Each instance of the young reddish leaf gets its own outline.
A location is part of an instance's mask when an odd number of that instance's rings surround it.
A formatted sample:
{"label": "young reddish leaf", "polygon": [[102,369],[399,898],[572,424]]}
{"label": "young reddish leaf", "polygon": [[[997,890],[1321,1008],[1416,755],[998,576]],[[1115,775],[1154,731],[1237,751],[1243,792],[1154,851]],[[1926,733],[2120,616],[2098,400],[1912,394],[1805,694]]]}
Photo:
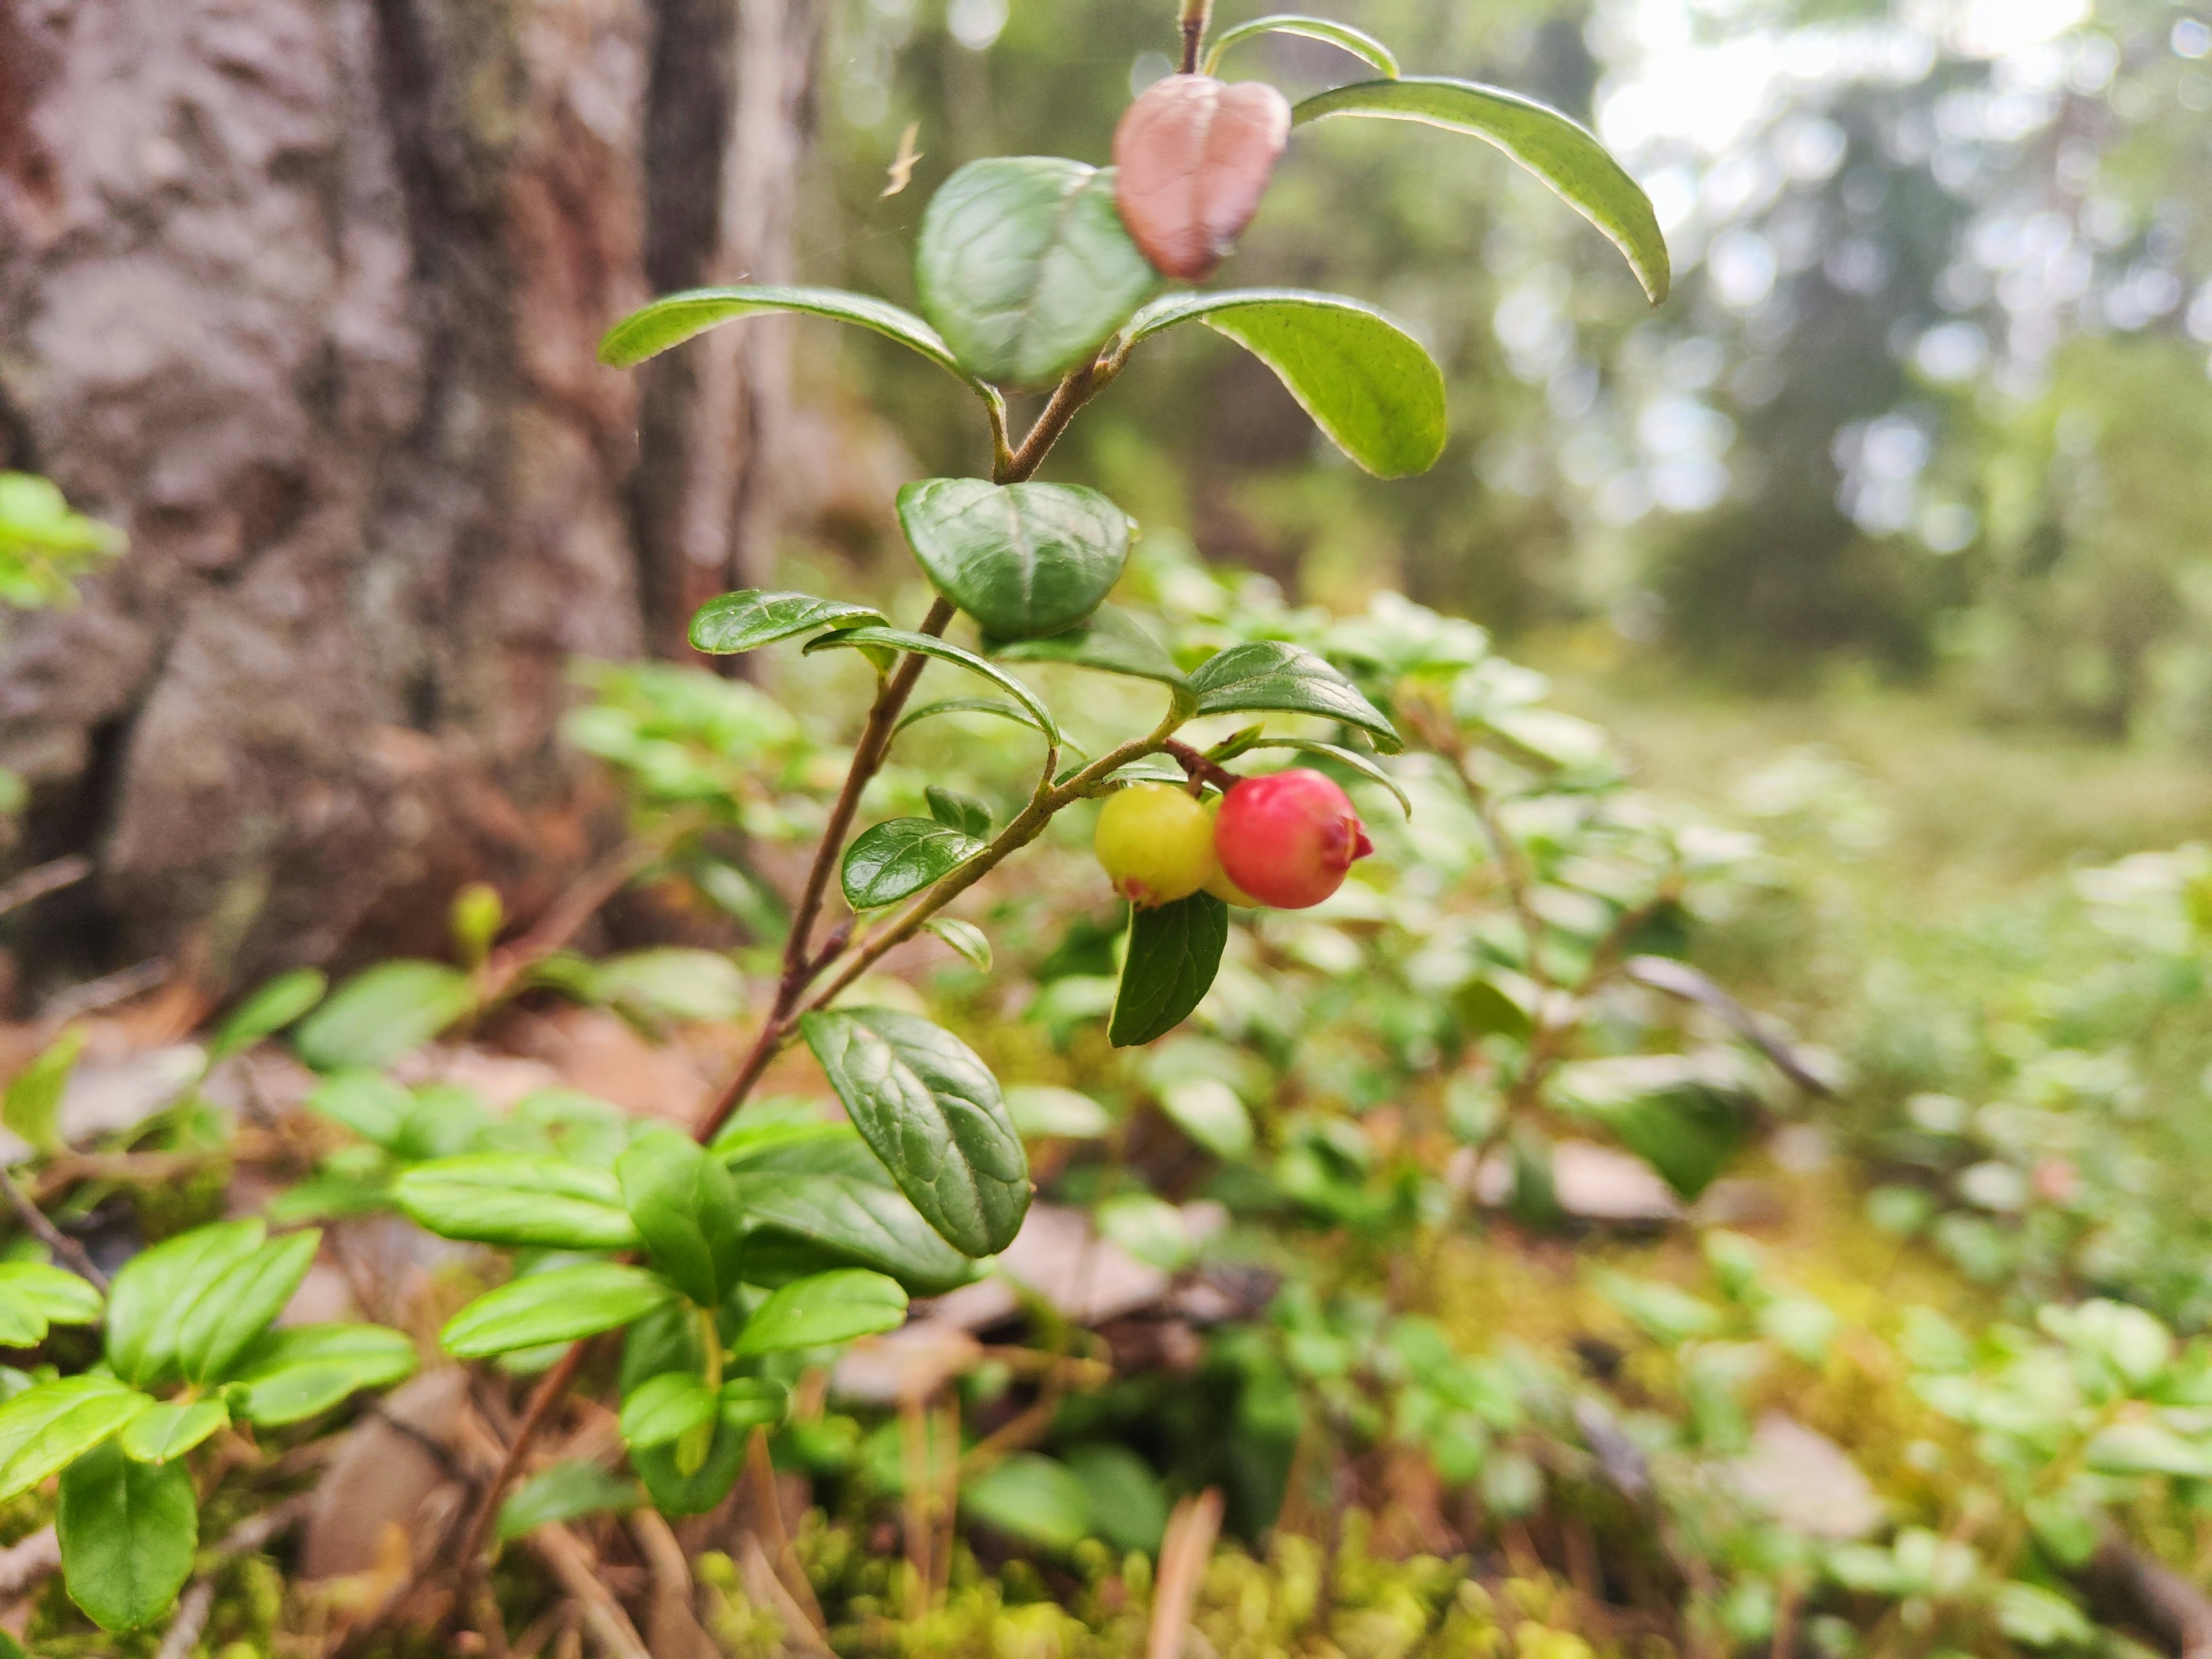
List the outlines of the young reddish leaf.
{"label": "young reddish leaf", "polygon": [[1226,83],[1208,76],[1172,75],[1158,81],[1133,103],[1118,125],[1114,141],[1116,205],[1132,237],[1157,270],[1176,280],[1198,281],[1211,276],[1253,216],[1287,140],[1291,111],[1286,100],[1273,87],[1257,81]]}

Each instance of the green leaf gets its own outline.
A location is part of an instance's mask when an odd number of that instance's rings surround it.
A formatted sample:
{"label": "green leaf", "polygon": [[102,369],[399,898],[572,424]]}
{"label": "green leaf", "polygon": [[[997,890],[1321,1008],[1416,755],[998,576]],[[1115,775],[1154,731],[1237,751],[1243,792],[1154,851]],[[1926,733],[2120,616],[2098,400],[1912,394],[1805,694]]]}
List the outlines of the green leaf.
{"label": "green leaf", "polygon": [[2074,1602],[2051,1589],[2015,1580],[1999,1584],[1991,1601],[1999,1628],[2015,1641],[2037,1648],[2064,1647],[2086,1648],[2094,1644],[2098,1631]]}
{"label": "green leaf", "polygon": [[221,1025],[208,1047],[210,1063],[228,1057],[281,1030],[307,1013],[323,1000],[329,981],[319,969],[301,967],[269,981],[244,1000]]}
{"label": "green leaf", "polygon": [[222,1400],[208,1399],[189,1403],[162,1403],[141,1413],[123,1430],[118,1441],[124,1455],[139,1462],[162,1463],[181,1456],[229,1424],[229,1411]]}
{"label": "green leaf", "polygon": [[1411,802],[1404,789],[1371,756],[1316,739],[1283,736],[1263,736],[1243,744],[1239,753],[1266,750],[1287,750],[1330,759],[1384,788],[1391,794],[1407,817],[1411,817]]}
{"label": "green leaf", "polygon": [[727,1166],[673,1127],[658,1125],[641,1133],[616,1163],[622,1195],[657,1267],[691,1300],[703,1307],[717,1307],[737,1286],[743,1241],[736,1188]]}
{"label": "green leaf", "polygon": [[358,1392],[392,1386],[412,1374],[418,1360],[413,1342],[402,1333],[375,1325],[343,1323],[288,1328],[270,1332],[244,1357],[233,1387],[234,1411],[245,1419],[267,1427],[290,1424],[327,1411]]}
{"label": "green leaf", "polygon": [[640,1234],[624,1202],[621,1183],[611,1171],[587,1168],[554,1156],[488,1152],[433,1160],[404,1171],[392,1190],[399,1208],[425,1228],[443,1237],[502,1245],[584,1250],[629,1249],[640,1242]]}
{"label": "green leaf", "polygon": [[1445,392],[1441,371],[1413,334],[1381,311],[1345,296],[1291,289],[1253,289],[1169,295],[1139,313],[1128,330],[1132,343],[1185,321],[1199,320],[1240,343],[1269,367],[1330,440],[1364,470],[1383,478],[1425,471],[1441,455],[1447,432]]}
{"label": "green leaf", "polygon": [[37,1151],[51,1152],[61,1148],[58,1115],[68,1079],[87,1038],[82,1027],[70,1027],[33,1059],[9,1082],[3,1099],[0,1099],[0,1121]]}
{"label": "green leaf", "polygon": [[1011,1243],[1027,1209],[1031,1190],[1025,1152],[1006,1111],[996,1080],[980,1058],[956,1036],[920,1017],[886,1008],[820,1011],[802,1018],[801,1030],[860,1134],[930,1224],[957,1249],[975,1258],[994,1254]]}
{"label": "green leaf", "polygon": [[1095,1139],[1106,1134],[1113,1122],[1106,1109],[1091,1097],[1066,1088],[1041,1085],[1024,1085],[1006,1088],[1004,1096],[1009,1115],[1019,1133],[1026,1138]]}
{"label": "green leaf", "polygon": [[712,655],[744,653],[799,634],[887,621],[881,612],[872,607],[797,592],[741,590],[710,599],[696,612],[690,628],[690,642],[695,649]]}
{"label": "green leaf", "polygon": [[183,1462],[137,1462],[111,1444],[97,1449],[70,1465],[63,1474],[56,1524],[66,1587],[75,1603],[104,1630],[120,1632],[143,1627],[168,1610],[190,1573],[198,1540],[198,1508],[192,1480]]}
{"label": "green leaf", "polygon": [[1286,641],[1261,640],[1234,646],[1202,662],[1188,678],[1201,714],[1254,711],[1294,712],[1324,717],[1366,730],[1385,752],[1394,752],[1402,746],[1392,724],[1334,667],[1309,648]]}
{"label": "green leaf", "polygon": [[771,1352],[836,1344],[893,1329],[904,1322],[908,1299],[907,1291],[889,1276],[861,1269],[839,1269],[793,1281],[776,1291],[751,1315],[733,1350],[741,1359]]}
{"label": "green leaf", "polygon": [[1154,289],[1158,276],[1128,236],[1115,204],[1113,173],[1052,157],[994,157],[971,162],[954,173],[939,190],[925,212],[917,249],[917,283],[921,306],[963,365],[986,380],[1021,386],[1042,386],[1088,360]]}
{"label": "green leaf", "polygon": [[1031,482],[1001,486],[977,478],[934,478],[904,484],[896,497],[902,527],[920,563],[939,590],[993,636],[1018,640],[1051,635],[1079,624],[1096,609],[1120,578],[1128,551],[1131,526],[1127,514],[1097,489]]}
{"label": "green leaf", "polygon": [[922,890],[986,850],[986,842],[931,818],[903,817],[879,823],[861,832],[848,847],[841,867],[840,883],[848,902],[856,912],[887,906]]}
{"label": "green leaf", "polygon": [[804,648],[807,653],[832,647],[881,647],[918,653],[958,665],[992,681],[1011,694],[1036,722],[1038,729],[1057,744],[1059,731],[1048,710],[1025,684],[979,656],[928,635],[885,628],[863,627],[839,631],[812,641]]}
{"label": "green leaf", "polygon": [[109,1437],[156,1403],[149,1396],[100,1375],[85,1375],[40,1383],[0,1404],[0,1502],[21,1494]]}
{"label": "green leaf", "polygon": [[124,1266],[109,1289],[105,1352],[116,1374],[125,1382],[149,1386],[167,1380],[177,1373],[179,1339],[185,1322],[200,1302],[230,1269],[252,1257],[265,1240],[265,1227],[258,1220],[241,1220],[198,1228],[141,1253]]}
{"label": "green leaf", "polygon": [[781,1239],[802,1241],[829,1264],[866,1267],[893,1276],[916,1295],[937,1295],[966,1282],[973,1273],[968,1260],[944,1240],[902,1193],[890,1186],[847,1175],[766,1173],[736,1176],[749,1228],[749,1261],[757,1264]]}
{"label": "green leaf", "polygon": [[974,1519],[1021,1539],[1055,1550],[1069,1550],[1091,1534],[1092,1524],[1090,1495],[1085,1482],[1065,1465],[1036,1452],[1016,1452],[1005,1457],[973,1479],[961,1484],[960,1508]]}
{"label": "green leaf", "polygon": [[659,946],[616,954],[592,965],[589,988],[593,998],[636,1018],[713,1024],[737,1018],[749,1000],[744,976],[726,955],[703,948]]}
{"label": "green leaf", "polygon": [[1221,1158],[1234,1162],[1249,1155],[1255,1139],[1249,1110],[1235,1091],[1218,1077],[1193,1076],[1177,1079],[1161,1086],[1158,1099],[1164,1113],[1194,1142]]}
{"label": "green leaf", "polygon": [[1230,46],[1267,33],[1279,33],[1328,42],[1362,59],[1387,76],[1395,78],[1400,73],[1398,63],[1387,46],[1366,33],[1334,20],[1295,15],[1270,15],[1233,27],[1217,36],[1206,59],[1203,73],[1215,76],[1220,60]]}
{"label": "green leaf", "polygon": [[105,1301],[97,1287],[74,1273],[40,1262],[0,1262],[0,1289],[23,1300],[45,1321],[61,1325],[88,1325],[99,1322]]}
{"label": "green leaf", "polygon": [[973,389],[983,391],[955,357],[945,340],[921,319],[881,299],[831,289],[762,285],[698,289],[668,295],[631,313],[609,331],[598,349],[600,361],[617,368],[633,366],[724,322],[765,313],[797,312],[854,324],[897,341],[944,368]]}
{"label": "green leaf", "polygon": [[332,1119],[377,1146],[397,1152],[414,1105],[413,1097],[404,1086],[375,1071],[343,1071],[322,1081],[307,1097],[307,1107]]}
{"label": "green leaf", "polygon": [[924,923],[924,929],[939,938],[980,972],[988,972],[992,965],[993,955],[989,939],[981,929],[965,921],[936,915]]}
{"label": "green leaf", "polygon": [[2147,1420],[2113,1424],[2096,1432],[2083,1452],[2086,1467],[2099,1474],[2116,1475],[2161,1474],[2201,1479],[2212,1478],[2212,1445],[2185,1438],[2161,1424]]}
{"label": "green leaf", "polygon": [[1294,125],[1342,114],[1411,121],[1477,137],[1503,150],[1544,182],[1620,248],[1654,305],[1666,299],[1670,282],[1670,260],[1656,216],[1642,188],[1591,133],[1555,110],[1502,88],[1448,78],[1413,77],[1365,82],[1334,88],[1302,101],[1293,108]]}
{"label": "green leaf", "polygon": [[1045,638],[1002,642],[987,639],[984,647],[992,654],[1006,661],[1055,662],[1129,677],[1151,679],[1180,690],[1186,685],[1186,678],[1158,641],[1127,613],[1108,603],[1097,606],[1087,624]]}
{"label": "green leaf", "polygon": [[587,1263],[526,1275],[474,1300],[449,1320],[440,1335],[443,1347],[456,1358],[476,1358],[578,1339],[623,1326],[663,1304],[675,1294],[674,1286],[659,1274],[617,1263]]}
{"label": "green leaf", "polygon": [[631,1463],[642,1479],[654,1508],[671,1517],[703,1513],[714,1509],[734,1486],[752,1430],[750,1425],[717,1419],[703,1458],[687,1471],[681,1467],[680,1443],[674,1442],[631,1451]]}
{"label": "green leaf", "polygon": [[922,720],[953,714],[981,714],[1009,720],[1042,732],[1048,731],[1027,709],[1005,700],[982,697],[957,697],[935,701],[909,710],[894,727],[894,736]]}
{"label": "green leaf", "polygon": [[711,1423],[719,1412],[720,1398],[699,1376],[685,1372],[666,1371],[646,1379],[622,1401],[618,1422],[623,1442],[634,1450],[665,1444]]}
{"label": "green leaf", "polygon": [[49,1322],[27,1298],[0,1287],[0,1348],[28,1348],[39,1345],[47,1334]]}
{"label": "green leaf", "polygon": [[313,1262],[321,1241],[319,1231],[309,1229],[268,1243],[204,1285],[179,1322],[176,1341],[177,1360],[187,1382],[198,1384],[222,1380],[283,1310]]}
{"label": "green leaf", "polygon": [[317,1071],[328,1072],[350,1067],[375,1068],[425,1042],[472,1011],[475,995],[469,976],[449,966],[430,961],[403,959],[377,964],[351,978],[295,1030],[294,1044],[303,1061]]}
{"label": "green leaf", "polygon": [[788,1410],[789,1390],[781,1383],[765,1378],[741,1377],[726,1382],[721,1389],[718,1408],[721,1422],[732,1426],[749,1429],[755,1426],[774,1427],[781,1425]]}
{"label": "green leaf", "polygon": [[992,814],[988,805],[977,798],[932,783],[925,787],[925,797],[933,820],[979,840],[988,839],[992,830]]}
{"label": "green leaf", "polygon": [[586,1462],[567,1462],[555,1464],[518,1486],[502,1504],[495,1532],[499,1543],[509,1542],[542,1527],[605,1513],[625,1513],[637,1507],[641,1495],[635,1482],[616,1475]]}
{"label": "green leaf", "polygon": [[1123,1446],[1109,1443],[1080,1445],[1067,1451],[1066,1463],[1085,1489],[1091,1518],[1096,1531],[1117,1550],[1158,1553],[1170,1516],[1170,1504],[1158,1477],[1142,1456]]}
{"label": "green leaf", "polygon": [[1109,1042],[1116,1048],[1147,1043],[1179,1024],[1201,1000],[1217,974],[1228,933],[1228,905],[1208,893],[1200,892],[1171,903],[1149,908],[1133,908],[1127,953],[1109,1028]]}

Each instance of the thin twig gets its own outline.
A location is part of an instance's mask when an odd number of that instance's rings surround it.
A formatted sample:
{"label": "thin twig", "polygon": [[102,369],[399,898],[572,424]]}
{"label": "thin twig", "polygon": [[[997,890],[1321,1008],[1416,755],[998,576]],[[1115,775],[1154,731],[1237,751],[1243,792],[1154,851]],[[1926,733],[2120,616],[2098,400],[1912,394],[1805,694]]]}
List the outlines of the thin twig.
{"label": "thin twig", "polygon": [[109,1279],[96,1265],[81,1243],[63,1233],[23,1190],[9,1171],[0,1167],[0,1193],[32,1233],[42,1242],[72,1270],[104,1292],[109,1286]]}
{"label": "thin twig", "polygon": [[456,1605],[465,1608],[470,1603],[466,1592],[472,1585],[481,1564],[481,1558],[506,1489],[519,1471],[538,1432],[572,1384],[584,1361],[586,1344],[577,1341],[544,1376],[531,1395],[514,1439],[509,1443],[500,1465],[478,1497],[455,1561],[461,1577],[463,1592]]}
{"label": "thin twig", "polygon": [[7,914],[53,891],[70,885],[91,875],[94,867],[92,859],[82,854],[69,854],[34,866],[0,885],[0,915]]}
{"label": "thin twig", "polygon": [[1224,793],[1240,781],[1237,775],[1188,744],[1171,738],[1163,743],[1161,750],[1179,764],[1194,781],[1212,784]]}
{"label": "thin twig", "polygon": [[170,1624],[154,1659],[189,1659],[207,1625],[214,1604],[216,1586],[211,1578],[203,1577],[191,1586],[179,1601]]}
{"label": "thin twig", "polygon": [[652,834],[632,838],[585,870],[526,932],[490,954],[480,973],[477,992],[479,1004],[487,1006],[507,995],[525,973],[567,945],[578,932],[641,872],[666,854],[671,846],[698,826],[701,819],[690,813],[676,813],[663,822]]}
{"label": "thin twig", "polygon": [[629,1616],[598,1577],[586,1547],[566,1526],[553,1522],[526,1534],[526,1544],[547,1565],[565,1591],[580,1605],[586,1622],[616,1659],[653,1659]]}
{"label": "thin twig", "polygon": [[58,994],[41,1010],[38,1019],[42,1024],[55,1025],[113,1006],[164,984],[171,973],[170,964],[163,958],[149,959]]}

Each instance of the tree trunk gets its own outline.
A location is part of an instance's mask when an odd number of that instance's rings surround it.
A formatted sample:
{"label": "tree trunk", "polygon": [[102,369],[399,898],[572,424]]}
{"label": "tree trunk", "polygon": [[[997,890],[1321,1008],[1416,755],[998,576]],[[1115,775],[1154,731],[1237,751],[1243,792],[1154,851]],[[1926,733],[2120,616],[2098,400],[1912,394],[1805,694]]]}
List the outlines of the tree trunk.
{"label": "tree trunk", "polygon": [[[556,734],[572,659],[622,657],[680,640],[679,611],[757,557],[768,535],[756,412],[782,396],[773,341],[731,348],[673,410],[655,381],[641,466],[639,377],[598,366],[594,343],[615,316],[684,274],[784,270],[810,23],[791,0],[0,0],[0,464],[45,471],[82,508],[124,526],[132,549],[74,611],[14,618],[0,647],[0,758],[33,786],[25,858],[91,851],[99,882],[72,916],[49,899],[18,941],[35,965],[161,953],[186,959],[212,983],[375,948],[436,948],[446,896],[465,878],[489,877],[526,915],[585,859],[610,815]],[[723,480],[690,514],[680,567],[644,492],[675,452]],[[716,184],[702,214],[683,182],[701,164]]]}

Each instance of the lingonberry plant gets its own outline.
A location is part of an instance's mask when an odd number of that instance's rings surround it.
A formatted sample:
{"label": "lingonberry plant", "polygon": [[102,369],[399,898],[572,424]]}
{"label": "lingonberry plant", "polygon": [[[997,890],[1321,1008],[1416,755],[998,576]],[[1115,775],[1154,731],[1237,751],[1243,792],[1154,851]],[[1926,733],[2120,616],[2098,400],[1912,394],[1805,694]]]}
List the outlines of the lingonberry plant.
{"label": "lingonberry plant", "polygon": [[[730,1491],[759,1431],[783,1422],[799,1356],[900,1325],[911,1293],[947,1289],[1013,1240],[1031,1199],[1025,1149],[996,1079],[966,1042],[919,1014],[847,998],[886,955],[928,928],[981,962],[988,944],[945,908],[1071,809],[1101,797],[1096,849],[1132,911],[1109,1031],[1115,1046],[1149,1044],[1188,1017],[1218,974],[1234,907],[1310,908],[1335,891],[1370,839],[1339,783],[1312,768],[1240,776],[1230,763],[1282,749],[1365,776],[1402,741],[1393,720],[1322,653],[1279,637],[1178,655],[1109,601],[1131,551],[1130,518],[1098,490],[1036,477],[1068,423],[1157,337],[1200,322],[1260,357],[1350,459],[1381,477],[1426,469],[1445,441],[1443,375],[1411,331],[1360,300],[1284,289],[1160,292],[1212,275],[1253,217],[1295,127],[1356,115],[1420,124],[1484,138],[1528,168],[1618,245],[1655,302],[1668,286],[1667,252],[1644,195],[1587,131],[1541,105],[1467,81],[1403,76],[1380,42],[1325,19],[1262,17],[1206,44],[1206,4],[1193,0],[1181,15],[1182,69],[1136,99],[1115,136],[1113,169],[1056,157],[992,157],[959,168],[926,210],[915,257],[921,316],[880,299],[818,288],[734,287],[672,295],[617,324],[601,347],[608,364],[632,366],[724,322],[771,311],[805,313],[864,325],[923,355],[975,395],[989,437],[990,477],[924,479],[898,491],[897,520],[938,598],[913,628],[854,599],[750,589],[712,600],[691,625],[697,650],[732,654],[797,640],[805,654],[853,650],[875,668],[876,688],[788,921],[780,973],[753,1044],[691,1127],[637,1129],[549,1103],[494,1129],[374,1070],[410,1044],[533,983],[605,992],[607,976],[560,956],[560,921],[493,953],[501,916],[487,894],[465,895],[455,925],[466,968],[392,963],[309,1013],[294,1045],[326,1079],[313,1102],[374,1149],[336,1174],[358,1202],[390,1202],[438,1235],[517,1251],[513,1277],[459,1310],[441,1335],[448,1355],[539,1375],[503,1454],[437,1559],[454,1573],[458,1614],[486,1621],[483,1559],[511,1485],[599,1338],[619,1335],[618,1429],[654,1505],[672,1516],[710,1510]],[[71,1595],[103,1626],[134,1628],[161,1613],[190,1570],[198,1524],[188,1455],[230,1423],[291,1423],[406,1374],[407,1344],[372,1327],[269,1331],[316,1249],[316,1236],[234,1221],[188,1233],[132,1261],[107,1301],[102,1364],[30,1384],[0,1409],[0,1498],[63,1471],[59,1540]],[[900,735],[929,718],[983,711],[1028,730],[1041,750],[1025,801],[1001,824],[982,801],[933,788],[927,813],[854,826]],[[1054,711],[1014,666],[1055,664],[1152,684],[1164,702],[1156,720],[1091,757],[1073,757]],[[1331,41],[1380,73],[1291,106],[1272,86],[1212,74],[1235,46],[1276,30]],[[47,1322],[100,1319],[99,1297],[57,1267],[0,1269],[0,1315],[34,1341]],[[745,1107],[774,1059],[794,1042],[812,1051],[851,1128]],[[735,779],[611,866],[615,886],[743,795]],[[253,1019],[277,1030],[320,998],[320,981],[283,983]],[[909,707],[932,665],[959,669],[991,690]],[[1178,733],[1229,714],[1258,720],[1202,749]],[[1024,436],[1009,428],[1007,392],[1047,393]],[[1285,717],[1329,731],[1273,729]]]}

